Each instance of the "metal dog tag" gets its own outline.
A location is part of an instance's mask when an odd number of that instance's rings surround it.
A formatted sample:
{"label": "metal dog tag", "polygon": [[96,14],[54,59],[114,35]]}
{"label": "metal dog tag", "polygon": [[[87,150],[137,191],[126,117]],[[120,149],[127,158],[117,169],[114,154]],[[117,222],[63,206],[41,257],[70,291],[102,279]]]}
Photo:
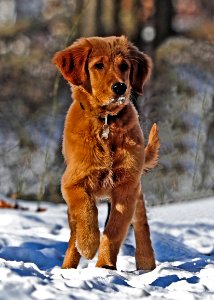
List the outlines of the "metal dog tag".
{"label": "metal dog tag", "polygon": [[109,133],[109,126],[107,122],[107,115],[105,118],[105,124],[103,125],[103,129],[101,137],[105,139],[108,139]]}
{"label": "metal dog tag", "polygon": [[102,136],[101,137],[105,139],[108,139],[109,133],[109,125],[108,124],[104,124],[103,127]]}

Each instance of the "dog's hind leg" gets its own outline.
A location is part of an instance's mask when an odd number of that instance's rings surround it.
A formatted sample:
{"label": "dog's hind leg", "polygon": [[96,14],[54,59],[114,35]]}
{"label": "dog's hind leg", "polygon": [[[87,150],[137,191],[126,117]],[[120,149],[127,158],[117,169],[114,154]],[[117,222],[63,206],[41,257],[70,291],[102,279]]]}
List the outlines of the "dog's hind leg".
{"label": "dog's hind leg", "polygon": [[135,236],[136,242],[136,251],[135,255],[136,261],[136,265],[138,270],[143,270],[147,271],[152,270],[155,268],[155,259],[150,237],[150,232],[147,218],[145,205],[143,195],[142,193],[139,198],[137,200],[136,207],[134,215],[132,222],[134,229]]}
{"label": "dog's hind leg", "polygon": [[[69,217],[72,220],[69,220],[69,224],[71,224],[71,236],[63,265],[63,267],[70,258],[70,257],[76,261],[71,264],[75,264],[78,258],[77,251],[79,254],[79,256],[83,256],[87,259],[92,259],[96,253],[99,246],[100,240],[100,234],[98,224],[98,211],[94,199],[89,197],[85,190],[81,187],[73,186],[68,188],[62,187],[63,195],[67,203],[69,211]],[[74,227],[74,234],[72,234],[72,227]]]}

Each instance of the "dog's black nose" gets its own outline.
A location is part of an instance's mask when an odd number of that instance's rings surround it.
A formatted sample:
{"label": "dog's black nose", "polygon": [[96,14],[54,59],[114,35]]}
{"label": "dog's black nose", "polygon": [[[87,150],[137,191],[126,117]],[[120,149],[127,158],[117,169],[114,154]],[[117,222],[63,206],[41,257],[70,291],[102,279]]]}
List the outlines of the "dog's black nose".
{"label": "dog's black nose", "polygon": [[126,84],[124,83],[116,82],[118,83],[113,84],[112,89],[115,94],[119,96],[123,95],[125,92],[127,88]]}

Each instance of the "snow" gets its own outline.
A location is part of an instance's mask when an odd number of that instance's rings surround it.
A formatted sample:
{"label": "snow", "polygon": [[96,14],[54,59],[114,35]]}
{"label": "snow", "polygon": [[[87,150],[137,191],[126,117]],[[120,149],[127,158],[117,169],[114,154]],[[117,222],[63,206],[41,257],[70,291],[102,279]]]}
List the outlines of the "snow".
{"label": "snow", "polygon": [[[27,202],[20,202],[25,206],[30,207],[28,211],[1,209],[0,214],[0,300],[16,299],[25,300],[29,299],[48,300],[52,299],[63,300],[69,299],[106,300],[118,299],[122,300],[131,299],[141,299],[145,297],[149,300],[167,299],[174,300],[210,300],[214,298],[214,198],[208,198],[195,201],[159,206],[148,209],[153,244],[155,249],[157,264],[156,269],[151,272],[136,271],[134,257],[134,237],[131,229],[119,254],[117,266],[117,271],[95,268],[96,257],[91,261],[82,259],[79,268],[63,270],[60,268],[67,245],[69,234],[66,211],[66,205],[62,204],[58,205],[43,203],[48,211],[36,213],[36,204]],[[106,204],[99,204],[99,223],[102,231],[106,214]]]}

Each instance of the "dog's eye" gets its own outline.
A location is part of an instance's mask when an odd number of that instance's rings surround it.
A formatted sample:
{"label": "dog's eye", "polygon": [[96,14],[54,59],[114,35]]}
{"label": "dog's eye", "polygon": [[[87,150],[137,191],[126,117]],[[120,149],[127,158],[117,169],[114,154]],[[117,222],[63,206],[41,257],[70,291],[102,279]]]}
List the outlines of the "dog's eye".
{"label": "dog's eye", "polygon": [[96,63],[95,66],[95,68],[100,70],[104,68],[104,64],[102,63]]}
{"label": "dog's eye", "polygon": [[119,68],[121,68],[119,69],[123,72],[127,71],[129,67],[127,63],[126,62],[122,62]]}

